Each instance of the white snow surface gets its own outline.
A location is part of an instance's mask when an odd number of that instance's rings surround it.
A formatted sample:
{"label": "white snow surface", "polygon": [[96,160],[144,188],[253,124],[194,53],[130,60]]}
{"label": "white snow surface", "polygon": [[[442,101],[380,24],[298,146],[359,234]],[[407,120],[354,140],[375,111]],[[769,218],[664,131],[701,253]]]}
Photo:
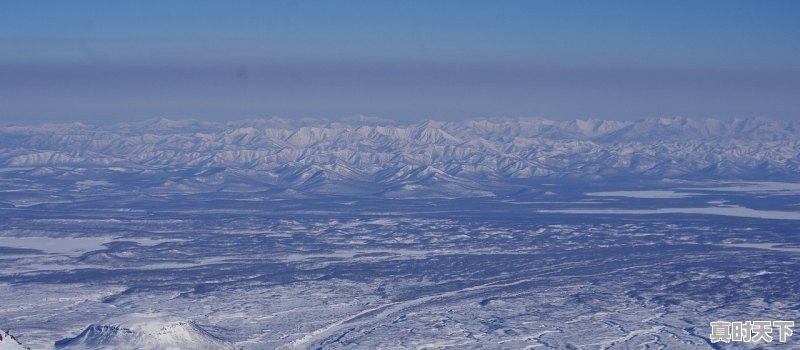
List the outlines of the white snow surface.
{"label": "white snow surface", "polygon": [[74,338],[57,343],[56,349],[117,349],[121,350],[146,349],[156,350],[207,349],[235,349],[232,344],[211,334],[191,320],[182,320],[168,315],[157,313],[134,313],[109,319],[104,322],[87,327],[85,331]]}
{"label": "white snow surface", "polygon": [[6,331],[0,329],[0,350],[29,350],[21,344],[11,335]]}

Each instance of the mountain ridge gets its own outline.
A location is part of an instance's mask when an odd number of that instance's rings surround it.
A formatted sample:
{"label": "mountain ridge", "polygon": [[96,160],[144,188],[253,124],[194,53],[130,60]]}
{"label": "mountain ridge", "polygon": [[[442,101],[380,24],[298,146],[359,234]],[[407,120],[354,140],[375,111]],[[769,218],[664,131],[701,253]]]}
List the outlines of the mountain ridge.
{"label": "mountain ridge", "polygon": [[[310,119],[296,120],[272,119],[217,122],[161,119],[101,126],[78,124],[9,125],[0,127],[0,163],[5,168],[4,177],[24,176],[67,180],[74,172],[91,173],[101,180],[123,185],[120,176],[128,181],[147,178],[142,187],[163,190],[191,189],[209,191],[231,188],[335,194],[386,194],[413,188],[413,192],[447,193],[456,197],[461,187],[464,193],[495,193],[497,188],[521,181],[551,178],[605,180],[632,178],[705,178],[800,179],[800,125],[796,122],[772,120],[763,118],[735,119],[648,118],[636,121],[587,120],[555,121],[541,118],[483,119],[460,121],[429,121],[402,123],[361,116],[342,120]],[[162,175],[157,183],[152,181],[155,173]]]}

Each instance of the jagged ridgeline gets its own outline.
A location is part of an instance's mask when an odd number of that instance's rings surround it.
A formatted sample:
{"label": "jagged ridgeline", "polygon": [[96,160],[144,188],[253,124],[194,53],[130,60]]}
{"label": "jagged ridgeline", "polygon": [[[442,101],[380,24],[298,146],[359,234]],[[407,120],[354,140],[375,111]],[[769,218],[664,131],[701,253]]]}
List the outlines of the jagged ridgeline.
{"label": "jagged ridgeline", "polygon": [[486,196],[515,193],[528,181],[553,178],[606,181],[623,180],[627,178],[796,179],[800,176],[800,131],[797,123],[759,118],[720,120],[712,119],[656,118],[633,121],[588,120],[557,121],[535,118],[401,123],[373,118],[360,117],[333,121],[309,119],[296,120],[272,119],[235,121],[220,123],[189,120],[149,120],[143,122],[96,126],[77,124],[7,125],[0,128],[0,161],[6,178],[55,179],[64,186],[108,188],[132,186],[141,191],[218,191],[263,190],[284,196],[301,196],[313,194],[355,194],[397,197],[432,196]]}

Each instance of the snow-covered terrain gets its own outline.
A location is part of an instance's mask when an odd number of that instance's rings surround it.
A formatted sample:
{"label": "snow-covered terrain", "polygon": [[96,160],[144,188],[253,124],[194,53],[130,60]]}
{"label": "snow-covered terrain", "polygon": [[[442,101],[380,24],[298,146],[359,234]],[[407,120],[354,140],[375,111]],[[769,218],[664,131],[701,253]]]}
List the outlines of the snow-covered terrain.
{"label": "snow-covered terrain", "polygon": [[652,119],[630,122],[588,120],[565,122],[531,119],[398,123],[362,117],[338,121],[269,119],[222,123],[162,120],[104,126],[68,125],[3,126],[0,135],[0,329],[12,329],[13,342],[3,333],[0,349],[262,349],[703,349],[798,348],[798,335],[784,343],[714,345],[708,341],[710,321],[800,320],[800,239],[799,142],[797,124],[763,119],[712,120]]}
{"label": "snow-covered terrain", "polygon": [[80,334],[75,337],[66,339],[56,342],[56,349],[115,349],[124,350],[147,349],[161,350],[204,349],[234,349],[233,345],[210,334],[193,321],[182,321],[166,315],[132,313],[110,319],[100,324],[90,325]]}
{"label": "snow-covered terrain", "polygon": [[0,330],[0,350],[30,350],[29,348],[25,347],[20,343],[18,342],[16,338],[7,331]]}
{"label": "snow-covered terrain", "polygon": [[[121,186],[149,192],[272,191],[272,195],[299,196],[305,193],[329,194],[377,194],[388,197],[476,197],[515,192],[527,179],[564,178],[599,180],[672,177],[756,179],[800,178],[800,127],[795,123],[764,119],[698,120],[683,118],[646,119],[632,122],[585,120],[560,122],[535,118],[450,122],[430,121],[405,124],[363,117],[332,121],[267,119],[219,123],[195,121],[150,120],[141,123],[94,126],[79,124],[54,124],[0,127],[0,162],[6,171],[32,181],[49,178],[67,182],[76,190],[110,191]],[[17,201],[13,205],[22,206],[36,203]]]}

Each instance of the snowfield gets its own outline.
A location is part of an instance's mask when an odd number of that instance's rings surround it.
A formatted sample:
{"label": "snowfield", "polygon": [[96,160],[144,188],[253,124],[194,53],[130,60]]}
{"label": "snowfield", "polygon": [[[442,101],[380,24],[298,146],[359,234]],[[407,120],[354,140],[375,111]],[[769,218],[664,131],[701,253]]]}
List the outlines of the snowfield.
{"label": "snowfield", "polygon": [[798,335],[784,343],[714,345],[708,341],[710,321],[800,320],[800,240],[799,141],[797,124],[763,119],[707,120],[672,118],[628,122],[589,120],[559,122],[533,118],[447,122],[398,123],[366,118],[343,120],[252,120],[223,123],[160,120],[105,126],[74,124],[0,126],[0,330],[0,349],[444,349],[699,349],[798,348]]}

